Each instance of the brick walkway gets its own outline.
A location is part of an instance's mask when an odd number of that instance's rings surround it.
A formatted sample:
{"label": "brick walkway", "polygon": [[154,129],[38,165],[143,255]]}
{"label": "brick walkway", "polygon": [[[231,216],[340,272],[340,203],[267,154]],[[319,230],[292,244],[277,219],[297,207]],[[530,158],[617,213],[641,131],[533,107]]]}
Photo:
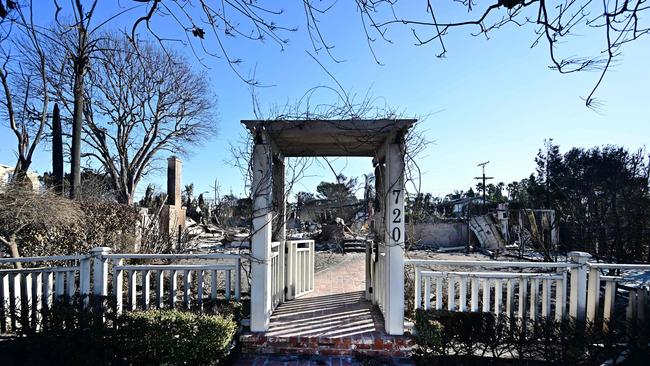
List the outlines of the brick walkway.
{"label": "brick walkway", "polygon": [[[380,357],[373,359],[375,365],[411,365],[411,359],[403,357],[382,357],[388,349],[394,350],[393,354],[400,356],[406,355],[401,349],[410,348],[403,337],[396,337],[385,335],[383,317],[378,309],[365,299],[365,255],[352,254],[342,262],[316,274],[314,291],[304,297],[281,304],[272,314],[269,331],[263,334],[250,333],[242,336],[241,340],[245,347],[256,347],[237,361],[237,365],[365,365],[364,357]],[[311,355],[315,350],[318,355]]]}
{"label": "brick walkway", "polygon": [[316,273],[314,283],[315,287],[314,291],[302,298],[311,297],[315,297],[327,295],[335,295],[343,293],[365,291],[365,254],[357,253],[346,254],[344,260],[322,271]]}
{"label": "brick walkway", "polygon": [[378,309],[365,299],[365,257],[358,255],[352,255],[348,259],[315,275],[314,291],[298,299],[281,304],[272,314],[269,330],[266,335],[276,337],[290,337],[301,336],[337,338],[355,335],[367,335],[380,336],[384,333],[383,318]]}

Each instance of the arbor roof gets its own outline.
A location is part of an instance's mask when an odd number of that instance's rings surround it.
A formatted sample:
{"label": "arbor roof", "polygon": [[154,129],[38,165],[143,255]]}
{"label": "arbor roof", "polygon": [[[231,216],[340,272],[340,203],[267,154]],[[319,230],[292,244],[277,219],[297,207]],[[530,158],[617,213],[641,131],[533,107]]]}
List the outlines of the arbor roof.
{"label": "arbor roof", "polygon": [[376,119],[370,120],[347,120],[242,120],[241,122],[250,132],[254,136],[260,136],[267,135],[279,151],[286,157],[317,156],[349,156],[374,157],[377,151],[389,137],[402,138],[411,126],[416,123],[417,119]]}

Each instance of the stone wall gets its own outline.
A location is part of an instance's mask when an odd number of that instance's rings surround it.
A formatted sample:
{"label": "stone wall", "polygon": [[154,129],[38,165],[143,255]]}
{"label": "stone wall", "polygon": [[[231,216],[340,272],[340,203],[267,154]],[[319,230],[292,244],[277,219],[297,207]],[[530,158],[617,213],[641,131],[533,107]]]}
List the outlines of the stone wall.
{"label": "stone wall", "polygon": [[454,222],[452,223],[428,223],[416,224],[410,232],[412,232],[411,242],[428,247],[453,247],[466,245],[468,238],[468,233],[467,224],[464,222]]}

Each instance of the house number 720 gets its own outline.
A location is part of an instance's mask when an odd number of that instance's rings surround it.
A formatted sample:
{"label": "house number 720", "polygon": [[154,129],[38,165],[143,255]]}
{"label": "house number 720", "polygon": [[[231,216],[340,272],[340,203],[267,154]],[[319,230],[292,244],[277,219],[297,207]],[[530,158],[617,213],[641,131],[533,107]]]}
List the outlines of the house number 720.
{"label": "house number 720", "polygon": [[[402,211],[398,208],[394,208],[392,211],[393,217],[392,222],[397,224],[402,222]],[[401,238],[401,230],[399,226],[394,226],[391,231],[391,238],[398,243]],[[398,204],[399,202],[401,190],[395,189],[391,191],[394,196],[394,204]]]}

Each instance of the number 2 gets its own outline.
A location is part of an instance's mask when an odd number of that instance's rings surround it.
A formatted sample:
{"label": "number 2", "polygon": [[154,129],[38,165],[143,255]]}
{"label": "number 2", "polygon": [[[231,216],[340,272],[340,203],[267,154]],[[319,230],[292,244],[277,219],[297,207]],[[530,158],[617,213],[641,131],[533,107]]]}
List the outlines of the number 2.
{"label": "number 2", "polygon": [[395,223],[401,223],[401,210],[397,208],[395,208],[394,210],[393,208],[393,213],[395,216],[392,222]]}

